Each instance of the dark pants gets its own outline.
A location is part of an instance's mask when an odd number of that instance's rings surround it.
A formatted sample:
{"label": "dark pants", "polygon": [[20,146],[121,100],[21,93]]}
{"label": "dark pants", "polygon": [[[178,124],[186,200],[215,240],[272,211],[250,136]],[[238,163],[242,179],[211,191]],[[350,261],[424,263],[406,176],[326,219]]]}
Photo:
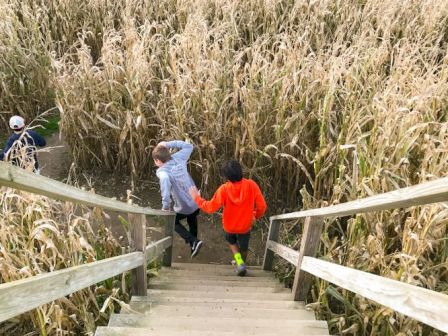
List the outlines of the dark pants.
{"label": "dark pants", "polygon": [[[198,230],[197,227],[197,216],[199,213],[199,209],[191,214],[187,215],[176,213],[175,224],[175,231],[184,239],[186,243],[189,243],[191,247],[197,239]],[[186,218],[189,227],[189,231],[179,222],[184,219]]]}
{"label": "dark pants", "polygon": [[239,249],[243,252],[248,250],[249,246],[250,234],[250,230],[249,232],[242,234],[236,234],[224,232],[224,236],[227,242],[232,245],[238,245]]}

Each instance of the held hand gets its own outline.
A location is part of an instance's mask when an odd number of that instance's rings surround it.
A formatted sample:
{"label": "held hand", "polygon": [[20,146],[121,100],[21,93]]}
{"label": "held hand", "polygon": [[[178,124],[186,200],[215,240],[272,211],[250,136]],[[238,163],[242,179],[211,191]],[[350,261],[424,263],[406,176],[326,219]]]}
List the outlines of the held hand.
{"label": "held hand", "polygon": [[168,209],[162,208],[161,210],[165,212],[170,212],[170,209]]}
{"label": "held hand", "polygon": [[197,188],[198,187],[193,186],[189,188],[189,192],[190,196],[194,199],[198,196],[200,196],[200,194]]}

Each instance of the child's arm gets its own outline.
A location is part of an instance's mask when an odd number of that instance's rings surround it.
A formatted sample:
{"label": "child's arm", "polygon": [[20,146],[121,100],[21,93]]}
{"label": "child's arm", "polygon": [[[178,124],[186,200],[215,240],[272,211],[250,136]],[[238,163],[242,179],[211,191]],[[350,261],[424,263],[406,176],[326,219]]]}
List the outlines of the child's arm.
{"label": "child's arm", "polygon": [[3,154],[2,161],[6,155],[7,159],[10,150],[14,143],[17,139],[14,135],[13,135],[8,138],[7,143],[4,149],[3,150]]}
{"label": "child's arm", "polygon": [[255,218],[257,219],[261,218],[264,214],[267,208],[267,206],[264,198],[258,185],[254,182],[255,194]]}
{"label": "child's arm", "polygon": [[172,155],[172,156],[176,158],[187,162],[193,150],[193,145],[185,142],[183,141],[177,140],[175,141],[171,141],[163,143],[167,148],[176,148],[180,149],[180,150]]}
{"label": "child's arm", "polygon": [[210,201],[208,201],[201,197],[196,187],[192,187],[188,190],[191,196],[200,209],[207,213],[212,213],[220,209],[223,204],[223,202],[222,187],[221,187],[216,191],[214,195]]}
{"label": "child's arm", "polygon": [[33,140],[35,145],[39,146],[40,147],[44,147],[46,144],[46,142],[44,138],[36,132],[32,130],[29,130],[27,131]]}
{"label": "child's arm", "polygon": [[171,190],[171,183],[168,174],[165,172],[157,172],[157,176],[158,176],[160,182],[160,186],[162,201],[162,210],[170,210],[171,204],[171,196],[170,198]]}

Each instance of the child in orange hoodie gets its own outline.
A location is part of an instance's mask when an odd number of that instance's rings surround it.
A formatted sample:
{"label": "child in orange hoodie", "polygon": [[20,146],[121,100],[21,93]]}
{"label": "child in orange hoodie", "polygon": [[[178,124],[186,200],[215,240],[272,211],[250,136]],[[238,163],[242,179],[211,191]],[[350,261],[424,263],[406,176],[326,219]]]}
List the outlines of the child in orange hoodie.
{"label": "child in orange hoodie", "polygon": [[252,179],[243,179],[241,166],[237,160],[231,160],[223,164],[221,171],[221,175],[228,181],[220,186],[210,201],[207,201],[201,197],[196,187],[191,187],[189,191],[199,208],[208,213],[212,213],[224,206],[222,219],[225,236],[237,265],[237,274],[243,277],[246,273],[245,259],[247,259],[248,249],[251,229],[255,219],[261,218],[266,210],[267,206],[259,187]]}

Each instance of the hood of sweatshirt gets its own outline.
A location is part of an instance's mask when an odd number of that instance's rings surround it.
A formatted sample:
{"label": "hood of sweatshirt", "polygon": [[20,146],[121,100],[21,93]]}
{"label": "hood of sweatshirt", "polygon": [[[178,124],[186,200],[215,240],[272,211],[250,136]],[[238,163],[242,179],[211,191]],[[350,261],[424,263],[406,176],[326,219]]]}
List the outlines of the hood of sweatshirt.
{"label": "hood of sweatshirt", "polygon": [[237,182],[230,182],[230,181],[225,184],[226,186],[227,196],[230,201],[236,205],[242,204],[248,197],[249,196],[251,192],[251,188],[250,183],[248,180],[243,178],[241,181]]}

